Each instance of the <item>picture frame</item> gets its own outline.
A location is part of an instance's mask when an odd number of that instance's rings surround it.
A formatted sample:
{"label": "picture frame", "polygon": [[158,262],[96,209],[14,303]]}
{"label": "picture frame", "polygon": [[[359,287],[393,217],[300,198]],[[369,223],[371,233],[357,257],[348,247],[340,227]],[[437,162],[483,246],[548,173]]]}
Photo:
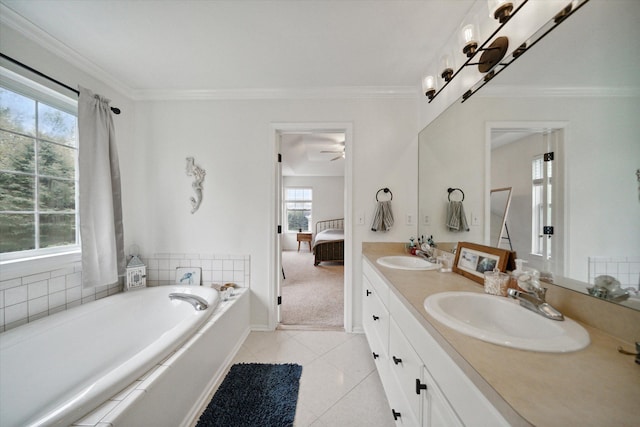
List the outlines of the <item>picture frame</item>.
{"label": "picture frame", "polygon": [[176,270],[175,283],[176,285],[199,286],[201,283],[201,267],[177,267]]}
{"label": "picture frame", "polygon": [[484,272],[491,271],[495,268],[502,272],[505,272],[511,255],[511,251],[483,245],[467,242],[459,242],[457,248],[452,270],[456,273],[464,276],[481,284],[484,284]]}

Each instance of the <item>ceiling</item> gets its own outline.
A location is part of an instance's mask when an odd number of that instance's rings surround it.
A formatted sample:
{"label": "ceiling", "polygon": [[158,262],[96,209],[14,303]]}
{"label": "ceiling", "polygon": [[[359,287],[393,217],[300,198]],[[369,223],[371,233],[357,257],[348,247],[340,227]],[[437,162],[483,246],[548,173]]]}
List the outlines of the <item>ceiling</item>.
{"label": "ceiling", "polygon": [[346,135],[342,132],[309,132],[286,133],[281,135],[282,172],[283,176],[344,176],[344,168],[345,164],[343,155],[345,148]]}
{"label": "ceiling", "polygon": [[5,5],[102,71],[136,98],[152,97],[155,91],[198,91],[299,90],[335,88],[392,88],[417,91],[422,73],[434,55],[456,28],[472,4],[472,0],[325,0],[310,1],[280,0],[131,0],[127,1],[75,0],[0,0]]}

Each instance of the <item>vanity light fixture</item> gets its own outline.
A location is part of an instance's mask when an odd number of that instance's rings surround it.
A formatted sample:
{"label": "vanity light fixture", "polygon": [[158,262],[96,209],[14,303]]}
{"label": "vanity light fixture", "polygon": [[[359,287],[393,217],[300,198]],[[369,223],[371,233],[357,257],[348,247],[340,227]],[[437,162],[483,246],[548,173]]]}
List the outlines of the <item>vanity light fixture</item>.
{"label": "vanity light fixture", "polygon": [[441,59],[441,64],[442,68],[441,76],[445,82],[449,82],[453,76],[453,57],[449,54],[444,54]]}
{"label": "vanity light fixture", "polygon": [[477,40],[478,36],[478,32],[476,24],[471,23],[464,26],[461,31],[461,38],[464,45],[462,51],[468,58],[472,58],[475,54],[479,45]]}
{"label": "vanity light fixture", "polygon": [[435,78],[431,75],[425,76],[422,82],[422,87],[423,91],[427,97],[431,100],[435,95],[436,91],[435,86]]}
{"label": "vanity light fixture", "polygon": [[[462,96],[462,102],[464,102],[545,36],[556,27],[590,0],[571,0],[569,4],[561,9],[554,17],[540,28],[527,40],[515,49],[508,59],[504,60],[506,54],[509,47],[509,38],[499,35],[505,24],[509,21],[527,4],[529,0],[518,2],[503,0],[488,0],[490,16],[498,20],[500,24],[480,46],[478,41],[479,35],[477,22],[466,23],[460,28],[459,39],[462,46],[462,52],[468,59],[454,71],[453,62],[453,57],[446,59],[448,55],[442,55],[440,62],[442,71],[440,75],[445,83],[435,91],[435,80],[430,80],[428,85],[426,79],[433,76],[426,77],[422,82],[423,91],[431,103],[458,74],[467,66],[477,65],[479,72],[484,73],[484,77],[470,87]],[[482,52],[478,62],[470,62],[480,52]],[[515,8],[514,3],[519,3]]]}
{"label": "vanity light fixture", "polygon": [[496,19],[502,24],[506,22],[511,16],[511,12],[513,11],[513,4],[511,1],[501,0],[488,0],[488,5],[491,16]]}

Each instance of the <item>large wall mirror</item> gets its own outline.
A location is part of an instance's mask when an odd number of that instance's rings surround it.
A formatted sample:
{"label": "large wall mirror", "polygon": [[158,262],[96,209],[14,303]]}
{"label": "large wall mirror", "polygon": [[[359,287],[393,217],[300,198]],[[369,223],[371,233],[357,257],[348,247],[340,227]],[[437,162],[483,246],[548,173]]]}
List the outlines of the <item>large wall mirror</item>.
{"label": "large wall mirror", "polygon": [[[419,235],[433,235],[436,241],[448,242],[467,241],[497,246],[491,219],[491,189],[511,187],[511,199],[506,221],[510,241],[519,258],[527,259],[529,266],[554,273],[556,284],[587,293],[598,275],[616,276],[624,287],[638,289],[640,285],[640,184],[637,172],[640,168],[640,119],[640,87],[638,77],[640,56],[635,54],[640,36],[640,2],[631,0],[592,0],[579,11],[466,102],[453,104],[419,134]],[[464,206],[470,225],[469,231],[451,233],[445,226],[447,187],[462,188],[465,194]],[[621,304],[640,310],[640,297],[633,295]],[[551,152],[554,160],[545,162],[545,154]]]}

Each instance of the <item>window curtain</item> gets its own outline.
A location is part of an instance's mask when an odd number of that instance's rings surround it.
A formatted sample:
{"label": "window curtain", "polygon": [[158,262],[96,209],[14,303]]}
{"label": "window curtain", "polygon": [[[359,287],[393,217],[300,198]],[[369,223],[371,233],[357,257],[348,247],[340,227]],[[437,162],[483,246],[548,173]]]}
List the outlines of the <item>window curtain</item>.
{"label": "window curtain", "polygon": [[82,279],[84,288],[112,284],[118,281],[118,277],[125,274],[125,264],[123,230],[120,175],[114,125],[108,99],[96,94],[85,88],[79,86],[78,119],[79,141],[79,212],[82,258]]}

